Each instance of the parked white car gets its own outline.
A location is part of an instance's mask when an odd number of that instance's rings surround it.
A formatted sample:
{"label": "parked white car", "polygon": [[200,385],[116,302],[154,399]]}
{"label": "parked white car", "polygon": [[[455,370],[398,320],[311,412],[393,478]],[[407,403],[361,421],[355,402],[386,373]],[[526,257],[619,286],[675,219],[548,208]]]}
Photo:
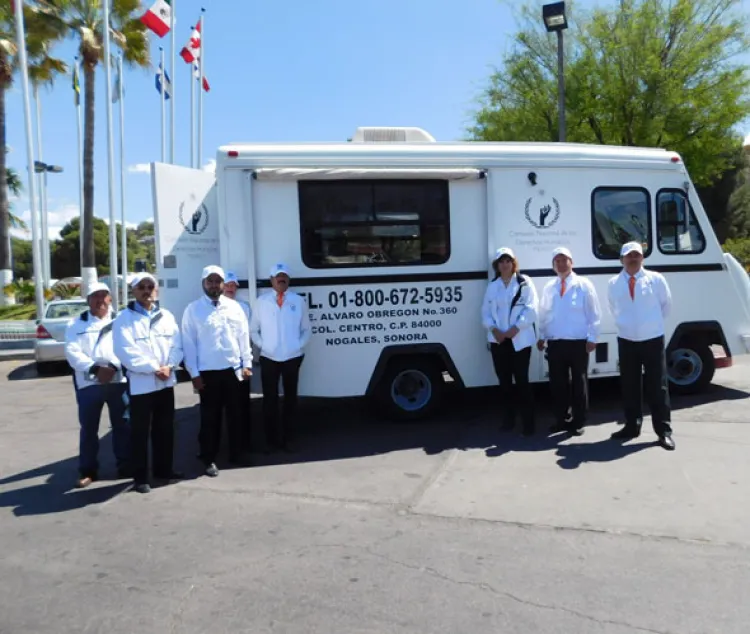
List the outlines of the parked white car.
{"label": "parked white car", "polygon": [[77,318],[87,307],[87,302],[83,299],[68,299],[52,301],[47,304],[43,318],[37,322],[35,349],[35,357],[37,372],[43,374],[49,371],[52,367],[62,363],[66,363],[65,352],[65,334],[67,326],[71,320]]}

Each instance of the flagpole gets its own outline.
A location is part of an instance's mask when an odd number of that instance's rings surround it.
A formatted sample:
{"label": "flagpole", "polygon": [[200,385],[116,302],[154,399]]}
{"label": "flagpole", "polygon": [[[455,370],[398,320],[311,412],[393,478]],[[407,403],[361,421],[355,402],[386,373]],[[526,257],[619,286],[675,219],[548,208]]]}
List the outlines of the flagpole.
{"label": "flagpole", "polygon": [[17,46],[23,98],[26,140],[29,199],[32,233],[32,257],[35,292],[36,315],[39,320],[44,316],[44,299],[43,288],[39,278],[41,270],[40,252],[38,240],[39,232],[36,205],[36,186],[35,182],[33,137],[26,49],[23,15],[23,0],[13,0],[14,6]]}
{"label": "flagpole", "polygon": [[[46,186],[45,172],[38,173],[39,197],[39,206],[41,222],[41,235],[40,240],[43,283],[45,289],[50,289],[49,252],[48,223],[45,204],[46,194],[45,192]],[[38,84],[33,84],[34,96],[36,107],[37,149],[38,161],[43,162],[41,112],[41,105],[38,88]]]}
{"label": "flagpole", "polygon": [[111,72],[112,60],[110,50],[110,13],[109,0],[103,0],[102,4],[103,10],[105,86],[106,104],[107,142],[108,185],[109,203],[109,265],[110,271],[109,278],[113,309],[117,312],[119,299],[117,274],[118,272],[115,205],[114,148],[112,118],[112,95]]}
{"label": "flagpole", "polygon": [[[83,191],[83,174],[82,151],[82,127],[80,97],[80,93],[76,91],[76,107],[77,129],[78,161],[79,197],[79,256],[82,280],[83,282],[83,246],[84,242],[83,238],[84,234]],[[80,82],[80,68],[77,55],[75,58],[75,72]],[[82,284],[82,291],[84,290]]]}
{"label": "flagpole", "polygon": [[175,73],[176,61],[175,30],[175,17],[177,0],[171,0],[170,23],[171,55],[171,64],[172,72],[171,77],[172,85],[171,89],[170,120],[171,131],[170,140],[170,163],[175,164],[175,106],[176,96],[175,91],[176,71]]}
{"label": "flagpole", "polygon": [[166,77],[165,56],[163,47],[160,47],[161,80],[161,159],[162,163],[166,163],[166,129],[165,125],[166,119],[166,100],[165,96],[166,90]]}
{"label": "flagpole", "polygon": [[204,65],[205,61],[204,56],[204,40],[205,36],[204,29],[204,18],[205,8],[201,8],[200,27],[199,66],[199,73],[200,71],[198,86],[199,99],[198,112],[198,140],[197,161],[196,168],[200,168],[202,163],[203,153],[203,95]]}
{"label": "flagpole", "polygon": [[192,64],[189,65],[190,81],[190,168],[195,167],[195,117],[194,108],[195,96],[195,84]]}
{"label": "flagpole", "polygon": [[121,259],[122,281],[122,307],[126,306],[128,301],[128,291],[127,276],[128,272],[127,255],[127,246],[125,192],[125,138],[124,115],[124,95],[123,60],[122,55],[118,55],[118,72],[119,82],[118,86],[119,106],[120,132],[120,182],[121,204]]}

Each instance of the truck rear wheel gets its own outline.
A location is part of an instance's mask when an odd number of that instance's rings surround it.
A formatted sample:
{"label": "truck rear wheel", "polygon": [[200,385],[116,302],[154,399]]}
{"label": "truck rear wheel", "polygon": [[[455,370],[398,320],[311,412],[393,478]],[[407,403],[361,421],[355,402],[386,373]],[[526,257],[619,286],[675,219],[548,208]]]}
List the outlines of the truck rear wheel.
{"label": "truck rear wheel", "polygon": [[698,341],[683,340],[676,348],[667,351],[667,372],[670,384],[670,391],[677,394],[694,394],[704,391],[710,383],[715,373],[715,361],[713,353],[708,345]]}
{"label": "truck rear wheel", "polygon": [[385,415],[392,419],[402,421],[415,420],[427,417],[434,412],[443,400],[445,384],[439,367],[435,361],[429,357],[394,358],[389,364],[381,380],[377,394],[378,406]]}

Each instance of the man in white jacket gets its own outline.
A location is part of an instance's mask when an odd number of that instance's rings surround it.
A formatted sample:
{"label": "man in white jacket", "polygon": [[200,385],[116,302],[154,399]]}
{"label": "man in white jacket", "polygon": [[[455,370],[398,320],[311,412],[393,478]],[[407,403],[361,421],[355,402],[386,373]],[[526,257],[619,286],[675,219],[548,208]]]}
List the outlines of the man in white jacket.
{"label": "man in white jacket", "polygon": [[200,458],[205,466],[205,474],[214,478],[219,474],[216,462],[221,442],[222,416],[225,411],[229,444],[229,463],[242,464],[243,447],[240,420],[240,383],[250,380],[252,364],[248,322],[242,309],[238,303],[222,294],[225,276],[224,270],[217,266],[208,266],[203,269],[202,278],[203,296],[188,305],[183,315],[182,329],[186,368],[192,378],[193,388],[199,392],[201,421],[199,434]]}
{"label": "man in white jacket", "polygon": [[174,425],[175,401],[174,397],[175,373],[182,359],[182,347],[180,333],[175,318],[168,310],[157,307],[155,303],[157,283],[152,274],[142,273],[135,278],[131,285],[134,291],[135,301],[129,303],[116,319],[113,328],[115,353],[126,370],[131,424],[131,449],[135,490],[141,493],[149,493],[148,444],[151,437],[154,479],[167,482],[180,479],[184,476],[173,469]]}
{"label": "man in white jacket", "polygon": [[124,417],[126,385],[119,360],[114,353],[112,331],[113,319],[110,290],[105,284],[95,283],[89,289],[87,299],[89,308],[68,325],[66,332],[65,356],[74,373],[74,382],[80,427],[79,446],[79,473],[78,488],[85,488],[98,478],[99,425],[103,406],[107,404],[112,430],[112,445],[119,477],[129,477],[130,443],[130,430]]}
{"label": "man in white jacket", "polygon": [[[312,337],[307,305],[303,297],[289,290],[290,274],[287,266],[281,263],[275,265],[269,273],[273,292],[263,294],[258,298],[252,316],[250,329],[252,340],[260,350],[261,377],[263,396],[263,412],[266,440],[270,448],[291,451],[293,428],[296,416],[299,371],[304,357],[303,349]],[[283,412],[280,420],[278,413],[278,391],[279,377],[282,381],[284,392]]]}

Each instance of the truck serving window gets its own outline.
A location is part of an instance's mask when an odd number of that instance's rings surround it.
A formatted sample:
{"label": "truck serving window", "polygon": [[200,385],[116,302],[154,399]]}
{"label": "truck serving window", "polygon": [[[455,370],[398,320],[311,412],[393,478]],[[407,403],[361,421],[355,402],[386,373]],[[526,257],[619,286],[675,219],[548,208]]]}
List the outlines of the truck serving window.
{"label": "truck serving window", "polygon": [[706,244],[705,237],[698,223],[692,208],[686,195],[682,190],[672,189],[661,189],[656,197],[657,219],[657,234],[659,250],[663,253],[670,254],[701,253],[705,248]]}
{"label": "truck serving window", "polygon": [[597,258],[605,260],[618,260],[622,244],[632,241],[641,243],[644,248],[644,255],[648,256],[652,249],[650,195],[645,188],[609,187],[599,187],[592,192],[592,227],[593,253]]}
{"label": "truck serving window", "polygon": [[370,180],[300,181],[298,185],[303,263],[310,268],[333,268],[375,266],[434,265],[446,262],[450,254],[449,229],[449,197],[448,180]]}

